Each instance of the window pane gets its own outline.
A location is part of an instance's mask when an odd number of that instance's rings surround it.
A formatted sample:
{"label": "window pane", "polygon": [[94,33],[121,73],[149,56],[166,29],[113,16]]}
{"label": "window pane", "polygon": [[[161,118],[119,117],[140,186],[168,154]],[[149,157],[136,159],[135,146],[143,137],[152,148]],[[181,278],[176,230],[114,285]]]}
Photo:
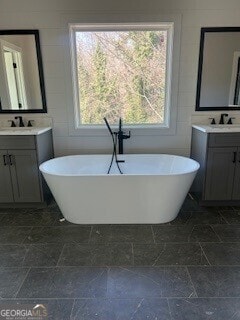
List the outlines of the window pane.
{"label": "window pane", "polygon": [[164,123],[164,111],[165,101],[167,37],[167,31],[164,30],[160,31],[118,31],[96,32],[83,32],[79,31],[75,32],[76,40],[76,51],[77,61],[81,124],[99,124],[103,123],[103,117],[107,117],[111,123],[117,123],[120,116],[124,119],[124,123],[133,124],[159,124]]}

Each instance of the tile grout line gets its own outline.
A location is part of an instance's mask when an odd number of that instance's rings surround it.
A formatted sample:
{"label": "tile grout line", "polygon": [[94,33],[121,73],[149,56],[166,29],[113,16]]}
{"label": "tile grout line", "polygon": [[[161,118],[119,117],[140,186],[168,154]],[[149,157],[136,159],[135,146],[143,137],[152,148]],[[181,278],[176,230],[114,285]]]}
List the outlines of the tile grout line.
{"label": "tile grout line", "polygon": [[79,242],[68,241],[66,242],[41,242],[21,243],[13,242],[1,243],[0,241],[0,246],[37,246],[46,245],[69,244],[90,245],[97,245],[101,244],[104,245],[109,244],[107,245],[116,244],[129,244],[133,243],[135,245],[144,245],[148,246],[151,245],[168,244],[173,245],[180,244],[184,245],[185,244],[197,244],[200,242],[203,244],[240,244],[240,238],[236,241],[232,241],[234,240],[228,241],[202,241],[204,240],[198,241],[189,241],[191,242],[183,241],[166,241],[166,240],[154,243],[138,242],[134,242],[130,241],[126,242],[114,242],[96,243],[98,242],[93,243]]}
{"label": "tile grout line", "polygon": [[[205,226],[209,225],[218,226],[240,226],[240,221],[238,222],[234,222],[230,223],[223,217],[221,213],[219,213],[224,221],[224,223],[218,223],[220,222],[214,223],[205,223],[207,222],[202,223],[200,222],[192,224],[193,223],[189,223],[189,220],[191,220],[191,217],[187,217],[189,218],[184,222],[178,224],[174,223],[175,220],[172,221],[168,223],[164,223],[156,224],[154,226],[159,226],[164,228],[177,227],[198,226]],[[82,227],[80,228],[94,227],[95,225],[67,224],[58,225],[48,224],[39,224],[35,225],[31,224],[20,225],[14,224],[15,225],[9,224],[4,224],[4,225],[0,225],[0,228],[38,228],[36,229],[45,228],[75,228]],[[130,226],[147,226],[152,227],[153,225],[145,224],[130,224]],[[189,212],[189,214],[193,214],[195,212]],[[118,226],[120,224],[114,224],[114,226]],[[199,214],[203,212],[197,212]],[[1,224],[1,220],[0,219],[0,224]]]}
{"label": "tile grout line", "polygon": [[26,298],[2,298],[1,297],[0,302],[5,301],[20,301],[18,300],[22,301],[26,301],[31,300],[35,301],[36,299],[47,300],[51,301],[52,300],[75,300],[73,299],[80,300],[84,300],[97,299],[95,298],[72,298],[60,297],[54,298],[56,297],[52,298],[36,298],[28,297]]}
{"label": "tile grout line", "polygon": [[[132,300],[141,299],[141,297],[133,297],[129,298],[121,297],[111,297],[113,298],[107,297],[98,297],[100,298],[94,297],[49,297],[29,297],[27,298],[2,298],[1,297],[0,302],[5,301],[26,301],[30,300],[35,301],[36,299],[41,300],[50,300],[48,301],[57,300],[86,300],[93,300],[97,299],[110,300]],[[144,297],[144,299],[152,299],[171,300],[177,300],[179,299],[184,300],[188,299],[191,300],[198,299],[196,300],[205,299],[217,299],[221,300],[230,299],[228,300],[235,299],[240,299],[240,296],[211,296],[191,297],[181,296],[175,297],[165,296],[167,297],[157,296],[151,296],[149,297]]]}
{"label": "tile grout line", "polygon": [[107,267],[112,268],[126,268],[130,267],[139,268],[156,268],[154,269],[167,267],[168,268],[182,268],[189,267],[194,268],[201,267],[203,268],[208,267],[215,268],[219,267],[228,268],[240,268],[240,264],[218,264],[214,265],[210,264],[210,265],[188,264],[171,264],[149,265],[144,264],[140,265],[124,264],[113,265],[109,264],[103,265],[105,264],[93,265],[88,264],[84,265],[79,265],[75,264],[77,265],[61,265],[39,266],[30,266],[32,267],[25,266],[19,267],[13,266],[15,267],[7,266],[0,266],[0,268],[7,269],[25,269],[29,268],[34,269],[41,269],[62,268],[103,268]]}
{"label": "tile grout line", "polygon": [[188,264],[171,264],[149,265],[144,264],[140,265],[124,264],[113,265],[108,263],[109,264],[89,265],[91,264],[81,265],[62,265],[40,266],[35,266],[27,267],[29,266],[18,267],[4,266],[0,267],[1,270],[1,268],[8,269],[20,269],[18,270],[30,268],[33,269],[43,269],[64,268],[109,268],[128,268],[132,267],[137,268],[151,268],[155,269],[160,268],[183,268],[187,267],[196,268],[201,267],[203,268],[208,267],[215,268],[219,267],[228,268],[236,268],[234,269],[240,268],[240,264],[231,264],[233,265],[226,264],[210,265]]}

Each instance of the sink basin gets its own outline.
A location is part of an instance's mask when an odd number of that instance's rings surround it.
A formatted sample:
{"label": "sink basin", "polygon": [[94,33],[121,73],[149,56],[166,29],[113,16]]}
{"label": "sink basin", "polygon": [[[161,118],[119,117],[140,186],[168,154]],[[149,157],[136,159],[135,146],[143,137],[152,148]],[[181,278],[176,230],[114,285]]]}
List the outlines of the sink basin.
{"label": "sink basin", "polygon": [[51,127],[0,127],[0,135],[37,135],[41,133],[42,133],[51,129]]}
{"label": "sink basin", "polygon": [[0,127],[0,130],[3,131],[15,131],[13,132],[20,131],[28,131],[32,130],[31,128],[27,127]]}
{"label": "sink basin", "polygon": [[233,125],[227,124],[224,124],[220,125],[209,125],[208,127],[212,130],[216,129],[217,130],[228,130],[233,131],[231,130],[239,129],[240,131],[240,125]]}
{"label": "sink basin", "polygon": [[229,129],[233,128],[237,128],[239,127],[240,129],[240,124],[217,124],[213,125],[209,125],[209,127],[214,128]]}

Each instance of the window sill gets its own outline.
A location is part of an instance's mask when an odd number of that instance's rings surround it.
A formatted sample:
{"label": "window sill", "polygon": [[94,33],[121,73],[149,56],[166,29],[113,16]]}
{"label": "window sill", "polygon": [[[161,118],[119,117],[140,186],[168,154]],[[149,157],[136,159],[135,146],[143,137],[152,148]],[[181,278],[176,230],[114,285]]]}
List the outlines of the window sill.
{"label": "window sill", "polygon": [[[131,134],[137,136],[144,136],[148,135],[152,136],[173,135],[177,134],[176,133],[176,125],[174,126],[169,127],[164,125],[148,125],[130,126],[124,125],[123,130],[124,131],[131,131]],[[84,125],[76,128],[72,127],[69,127],[69,135],[72,136],[108,136],[109,134],[105,125]],[[118,130],[118,126],[114,125],[116,126],[111,126],[111,127],[113,131],[117,131]]]}

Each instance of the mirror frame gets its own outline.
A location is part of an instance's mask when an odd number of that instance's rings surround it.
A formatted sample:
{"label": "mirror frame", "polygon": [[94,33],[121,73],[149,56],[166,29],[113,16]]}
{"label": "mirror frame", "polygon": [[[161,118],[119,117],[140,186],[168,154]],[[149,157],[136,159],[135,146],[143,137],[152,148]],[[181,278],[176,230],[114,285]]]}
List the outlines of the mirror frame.
{"label": "mirror frame", "polygon": [[42,102],[42,108],[40,109],[17,110],[3,110],[1,104],[0,102],[0,113],[10,113],[8,114],[17,113],[47,113],[46,95],[45,88],[43,69],[42,57],[41,52],[40,43],[39,30],[33,29],[27,29],[15,30],[9,29],[11,30],[0,30],[0,36],[3,35],[33,35],[35,40],[36,52],[38,64],[38,70],[40,87]]}
{"label": "mirror frame", "polygon": [[240,110],[240,106],[232,107],[223,106],[209,107],[201,107],[200,104],[200,96],[201,92],[202,76],[203,60],[204,48],[205,34],[211,32],[240,32],[240,27],[203,27],[205,28],[201,28],[200,41],[199,57],[198,68],[197,85],[196,102],[196,106],[195,111],[204,111],[225,110]]}

